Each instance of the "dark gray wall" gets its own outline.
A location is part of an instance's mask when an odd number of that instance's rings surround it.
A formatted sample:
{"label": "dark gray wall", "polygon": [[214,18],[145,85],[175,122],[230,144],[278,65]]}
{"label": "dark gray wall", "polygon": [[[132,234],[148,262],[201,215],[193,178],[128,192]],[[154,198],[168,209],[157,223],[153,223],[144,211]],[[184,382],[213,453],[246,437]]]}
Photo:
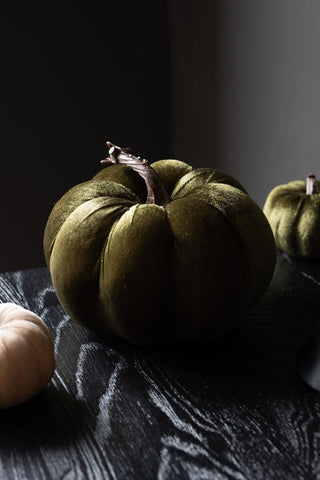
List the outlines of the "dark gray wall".
{"label": "dark gray wall", "polygon": [[106,0],[81,4],[74,2],[55,2],[51,1],[34,3],[19,1],[1,9],[0,24],[1,53],[0,57],[1,79],[1,143],[0,217],[1,221],[0,248],[0,271],[13,270],[44,265],[42,246],[43,231],[52,206],[68,188],[89,178],[100,169],[99,160],[106,157],[106,140],[133,147],[139,154],[151,160],[169,156],[170,137],[167,2],[162,0],[133,2],[120,0],[116,2]]}
{"label": "dark gray wall", "polygon": [[320,2],[316,0],[226,0],[187,2],[180,0],[171,0],[171,20],[173,87],[173,151],[175,155],[198,166],[202,165],[223,169],[236,177],[247,189],[253,198],[262,206],[269,190],[276,185],[296,179],[302,179],[311,171],[320,177]]}

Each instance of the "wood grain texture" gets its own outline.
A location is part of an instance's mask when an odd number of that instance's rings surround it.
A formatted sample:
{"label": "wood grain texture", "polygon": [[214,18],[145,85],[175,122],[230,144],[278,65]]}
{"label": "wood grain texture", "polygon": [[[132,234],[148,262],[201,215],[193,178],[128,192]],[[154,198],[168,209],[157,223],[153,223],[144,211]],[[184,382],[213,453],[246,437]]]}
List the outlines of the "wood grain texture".
{"label": "wood grain texture", "polygon": [[235,331],[221,341],[205,345],[191,345],[151,348],[136,347],[114,337],[97,335],[73,323],[63,312],[54,293],[48,270],[44,268],[0,274],[0,301],[16,303],[37,313],[47,324],[54,340],[57,366],[54,376],[44,391],[22,406],[0,411],[0,479],[90,479],[131,479],[254,480],[283,479],[290,480],[320,479],[320,394],[305,385],[296,372],[297,359],[302,348],[319,323],[320,263],[294,259],[279,253],[276,271],[270,287],[261,301],[248,315]]}

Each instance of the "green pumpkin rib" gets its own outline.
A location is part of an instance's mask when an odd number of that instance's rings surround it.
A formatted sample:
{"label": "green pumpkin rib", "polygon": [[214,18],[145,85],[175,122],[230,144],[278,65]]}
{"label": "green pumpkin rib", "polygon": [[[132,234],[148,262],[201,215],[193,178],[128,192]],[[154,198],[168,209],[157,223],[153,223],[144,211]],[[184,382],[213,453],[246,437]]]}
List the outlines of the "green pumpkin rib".
{"label": "green pumpkin rib", "polygon": [[193,190],[205,188],[210,184],[224,184],[232,186],[245,193],[247,193],[240,183],[231,176],[221,171],[207,168],[199,168],[194,170],[193,170],[182,177],[177,183],[172,193],[172,198],[174,199],[179,198],[184,195],[189,193]]}
{"label": "green pumpkin rib", "polygon": [[152,163],[151,167],[154,169],[159,176],[165,188],[169,195],[171,195],[177,183],[182,177],[188,173],[193,170],[193,167],[186,163],[179,160],[171,159],[166,160],[160,160],[156,162]]}
{"label": "green pumpkin rib", "polygon": [[128,165],[120,164],[110,165],[104,168],[100,171],[93,177],[92,181],[107,181],[117,183],[129,189],[138,199],[138,203],[144,203],[146,199],[147,195],[147,190],[145,182],[141,176]]}
{"label": "green pumpkin rib", "polygon": [[[184,339],[210,340],[218,337],[229,331],[244,313],[247,306],[247,276],[246,261],[242,246],[225,216],[206,201],[195,196],[190,195],[179,199],[169,204],[166,209],[168,220],[174,236],[174,261],[173,266],[175,305],[177,318],[182,318],[180,337]],[[229,294],[233,296],[233,302],[229,302]]]}
{"label": "green pumpkin rib", "polygon": [[171,297],[171,266],[172,234],[167,223],[165,211],[162,207],[152,204],[141,204],[133,207],[123,214],[111,230],[103,256],[99,282],[99,300],[103,308],[108,314],[108,320],[112,326],[113,332],[132,342],[139,344],[152,343],[175,336],[174,326],[171,322],[169,301]]}
{"label": "green pumpkin rib", "polygon": [[116,183],[104,180],[89,180],[73,187],[67,191],[55,205],[52,211],[45,227],[43,243],[45,257],[47,265],[49,265],[51,252],[57,235],[62,226],[68,217],[80,206],[87,201],[100,197],[103,198],[107,196],[123,199],[137,203],[139,202],[138,197],[126,187]]}
{"label": "green pumpkin rib", "polygon": [[[248,195],[229,185],[221,184],[213,184],[208,186],[205,192],[198,192],[199,197],[204,199],[208,196],[208,202],[215,208],[219,210],[221,214],[227,218],[244,249],[247,261],[247,265],[250,272],[250,281],[248,287],[250,293],[247,308],[251,307],[266,289],[271,280],[276,260],[276,250],[273,235],[269,224],[265,216],[259,207]],[[263,255],[260,249],[263,248]]]}
{"label": "green pumpkin rib", "polygon": [[320,201],[319,195],[310,196],[308,195],[304,202],[303,207],[297,227],[297,236],[299,240],[299,251],[302,257],[320,258],[320,232],[319,223]]}
{"label": "green pumpkin rib", "polygon": [[90,324],[93,329],[100,326],[100,310],[97,302],[98,280],[100,271],[102,251],[109,233],[113,225],[133,203],[122,199],[117,206],[112,197],[93,199],[82,204],[69,216],[62,226],[57,235],[52,251],[49,265],[53,284],[58,298],[65,310],[70,316],[81,324],[86,326]]}
{"label": "green pumpkin rib", "polygon": [[291,233],[297,230],[301,217],[303,210],[303,206],[305,202],[304,196],[286,194],[283,198],[282,208],[286,208],[285,205],[285,201],[287,201],[287,214],[283,215],[284,214],[280,215],[280,219],[275,233],[276,237],[276,241],[281,248],[285,251],[289,251],[297,254],[300,250],[300,240],[297,235]]}

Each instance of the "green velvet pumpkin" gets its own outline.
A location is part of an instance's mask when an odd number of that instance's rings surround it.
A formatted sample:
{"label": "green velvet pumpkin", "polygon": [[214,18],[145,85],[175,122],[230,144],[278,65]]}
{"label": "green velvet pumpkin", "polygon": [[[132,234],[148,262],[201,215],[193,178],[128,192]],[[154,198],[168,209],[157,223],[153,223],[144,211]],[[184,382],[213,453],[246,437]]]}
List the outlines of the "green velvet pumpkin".
{"label": "green velvet pumpkin", "polygon": [[269,194],[264,205],[263,210],[270,223],[275,239],[277,247],[290,255],[311,258],[320,258],[320,205],[319,182],[317,182],[314,175],[310,174],[305,181],[293,181],[286,184],[275,187]]}
{"label": "green velvet pumpkin", "polygon": [[270,227],[262,211],[234,178],[222,172],[206,168],[193,169],[189,164],[176,160],[163,160],[153,163],[152,168],[144,161],[109,143],[109,161],[116,164],[102,169],[93,179],[71,188],[54,206],[47,223],[44,236],[44,251],[56,293],[62,306],[71,318],[88,328],[113,333],[137,344],[148,344],[173,341],[212,340],[229,331],[265,291],[271,279],[275,263],[275,243]]}

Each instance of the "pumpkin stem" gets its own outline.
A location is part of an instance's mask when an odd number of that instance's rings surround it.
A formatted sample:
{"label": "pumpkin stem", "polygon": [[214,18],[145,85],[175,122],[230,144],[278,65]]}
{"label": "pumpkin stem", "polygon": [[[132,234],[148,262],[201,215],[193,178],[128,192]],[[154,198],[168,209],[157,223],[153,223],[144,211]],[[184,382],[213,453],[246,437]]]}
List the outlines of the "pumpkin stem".
{"label": "pumpkin stem", "polygon": [[100,162],[102,164],[125,164],[129,166],[139,174],[145,181],[147,189],[147,198],[145,203],[150,204],[155,204],[166,207],[171,200],[163,185],[159,176],[153,168],[149,166],[147,160],[133,155],[130,148],[122,148],[113,144],[114,143],[108,141],[107,145],[109,149],[109,157],[108,157]]}
{"label": "pumpkin stem", "polygon": [[317,193],[318,193],[318,189],[315,175],[313,174],[308,174],[306,178],[306,193],[307,195],[311,195]]}

